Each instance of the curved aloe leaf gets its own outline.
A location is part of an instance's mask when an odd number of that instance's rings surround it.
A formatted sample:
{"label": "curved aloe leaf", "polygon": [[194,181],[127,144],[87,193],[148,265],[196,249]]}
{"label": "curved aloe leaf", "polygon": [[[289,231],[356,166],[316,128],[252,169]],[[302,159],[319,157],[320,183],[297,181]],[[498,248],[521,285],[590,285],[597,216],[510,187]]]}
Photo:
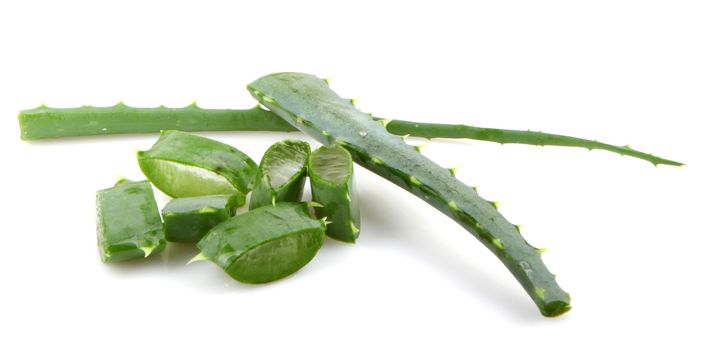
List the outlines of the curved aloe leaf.
{"label": "curved aloe leaf", "polygon": [[351,153],[355,162],[410,192],[433,206],[463,226],[502,261],[520,283],[545,316],[556,316],[570,310],[570,295],[561,289],[541,259],[541,252],[527,243],[513,224],[509,223],[489,202],[479,197],[475,191],[452,176],[450,171],[439,166],[405,143],[402,139],[387,132],[383,124],[375,121],[368,114],[360,112],[330,89],[324,81],[312,75],[300,73],[280,73],[265,76],[249,84],[248,88],[252,95],[273,112],[302,131],[326,145],[340,144]]}

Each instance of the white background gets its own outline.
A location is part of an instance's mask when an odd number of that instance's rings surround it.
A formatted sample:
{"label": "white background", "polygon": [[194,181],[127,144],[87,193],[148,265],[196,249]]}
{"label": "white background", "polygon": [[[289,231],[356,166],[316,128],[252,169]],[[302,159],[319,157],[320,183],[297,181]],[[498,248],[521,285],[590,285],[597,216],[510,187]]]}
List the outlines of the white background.
{"label": "white background", "polygon": [[[3,1],[0,5],[0,146],[1,157],[0,348],[187,348],[192,349],[313,348],[317,349],[519,347],[545,349],[606,347],[699,348],[698,327],[701,310],[698,248],[701,243],[699,129],[694,126],[701,115],[701,9],[698,1],[432,1],[426,4],[307,1],[161,1]],[[493,144],[474,141],[431,141],[424,153],[444,166],[461,165],[458,178],[479,188],[483,197],[499,201],[505,217],[523,226],[523,233],[534,246],[549,248],[543,258],[572,297],[573,310],[561,318],[545,319],[501,263],[460,227],[408,193],[358,167],[357,180],[363,220],[361,238],[354,246],[328,241],[313,262],[292,277],[265,286],[241,286],[210,262],[184,265],[196,252],[191,246],[172,244],[162,255],[133,263],[102,265],[95,240],[94,192],[111,185],[119,175],[141,180],[133,150],[150,148],[155,135],[80,138],[30,143],[20,141],[16,114],[44,102],[49,106],[110,105],[121,99],[134,106],[185,106],[196,98],[203,107],[246,108],[254,105],[244,86],[261,75],[279,71],[301,71],[335,78],[331,86],[343,96],[359,98],[361,109],[384,117],[556,132],[627,145],[687,163],[687,167],[654,167],[645,162],[600,151]],[[220,132],[205,135],[230,143],[258,160],[270,143],[290,136],[312,141],[301,134]]]}

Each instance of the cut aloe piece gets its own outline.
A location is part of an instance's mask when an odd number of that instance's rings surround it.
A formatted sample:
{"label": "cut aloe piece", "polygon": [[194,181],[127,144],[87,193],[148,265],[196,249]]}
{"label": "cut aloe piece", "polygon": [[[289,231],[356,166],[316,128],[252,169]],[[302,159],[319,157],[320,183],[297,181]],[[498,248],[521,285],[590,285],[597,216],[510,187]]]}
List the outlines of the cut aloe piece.
{"label": "cut aloe piece", "polygon": [[323,205],[314,209],[317,217],[327,217],[329,221],[326,233],[329,237],[346,242],[356,242],[360,229],[360,211],[354,188],[353,165],[351,154],[340,146],[322,146],[313,152],[310,157],[308,171],[311,185],[313,201]]}
{"label": "cut aloe piece", "polygon": [[210,139],[185,132],[170,130],[161,132],[161,136],[151,149],[137,152],[138,163],[142,171],[153,184],[164,193],[174,198],[224,194],[239,192],[244,194],[250,191],[257,169],[256,163],[245,154],[232,146]]}
{"label": "cut aloe piece", "polygon": [[107,263],[147,257],[164,249],[166,244],[162,228],[161,220],[152,188],[148,181],[141,181],[135,182],[124,179],[116,183],[114,187],[97,191],[96,195],[97,217],[97,239],[102,261]]}
{"label": "cut aloe piece", "polygon": [[310,147],[307,142],[296,140],[285,140],[273,144],[266,152],[261,160],[252,192],[249,207],[251,209],[280,202],[300,202],[306,180],[306,167],[310,151]]}
{"label": "cut aloe piece", "polygon": [[297,271],[309,262],[316,254],[323,242],[326,225],[323,220],[316,220],[310,216],[307,203],[278,203],[274,205],[264,206],[231,218],[214,227],[196,244],[202,253],[192,260],[206,259],[212,261],[226,271],[232,278],[245,283],[266,283],[285,277]]}
{"label": "cut aloe piece", "polygon": [[236,193],[232,195],[219,195],[177,198],[168,203],[162,210],[165,237],[167,241],[176,242],[198,242],[212,227],[236,214],[236,209],[244,204],[245,198],[242,194]]}

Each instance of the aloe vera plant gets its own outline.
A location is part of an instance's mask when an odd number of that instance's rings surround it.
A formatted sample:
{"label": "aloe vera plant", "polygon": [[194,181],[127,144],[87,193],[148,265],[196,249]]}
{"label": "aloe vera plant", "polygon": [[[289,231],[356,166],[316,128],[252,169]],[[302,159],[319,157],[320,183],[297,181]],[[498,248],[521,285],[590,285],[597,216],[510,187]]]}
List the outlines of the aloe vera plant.
{"label": "aloe vera plant", "polygon": [[306,180],[307,161],[310,153],[310,147],[307,142],[296,140],[285,140],[273,144],[265,153],[260,163],[251,195],[249,209],[253,209],[278,202],[300,202]]}
{"label": "aloe vera plant", "polygon": [[176,242],[197,242],[213,227],[236,214],[236,209],[245,203],[245,197],[238,192],[231,195],[216,195],[180,198],[175,198],[163,207],[162,211],[163,223],[163,230],[167,241]]}
{"label": "aloe vera plant", "polygon": [[250,191],[257,169],[256,163],[245,154],[232,146],[207,138],[184,132],[174,130],[162,131],[160,137],[150,150],[137,152],[138,163],[142,171],[153,184],[164,193],[172,197],[185,197],[224,194],[230,194],[238,192],[244,194]]}
{"label": "aloe vera plant", "polygon": [[314,209],[318,217],[327,217],[329,221],[326,233],[329,237],[346,242],[355,242],[360,231],[360,212],[355,190],[352,158],[349,152],[340,146],[323,146],[314,151],[310,156],[308,170],[312,192],[313,201],[322,205]]}
{"label": "aloe vera plant", "polygon": [[264,206],[234,217],[216,226],[196,244],[201,253],[192,260],[206,259],[215,263],[234,279],[246,283],[267,283],[287,276],[299,270],[313,258],[322,245],[326,226],[324,220],[316,220],[310,215],[307,203],[279,203],[275,205]]}
{"label": "aloe vera plant", "polygon": [[448,169],[444,169],[422,155],[413,147],[406,144],[403,139],[388,133],[383,124],[373,120],[371,116],[360,111],[333,92],[323,80],[311,75],[300,73],[280,73],[265,76],[249,84],[248,89],[257,100],[286,121],[325,145],[337,144],[349,151],[355,162],[410,192],[436,208],[457,222],[470,232],[502,261],[526,291],[544,316],[556,316],[570,310],[570,297],[557,283],[554,276],[543,263],[540,251],[527,243],[515,226],[507,221],[495,208],[493,204],[481,198],[472,188],[457,180]]}
{"label": "aloe vera plant", "polygon": [[[326,82],[311,75],[299,73],[279,73],[263,77],[248,85],[248,91],[262,104],[247,110],[203,109],[194,104],[183,108],[132,108],[121,103],[108,107],[50,108],[45,106],[19,112],[19,120],[22,140],[31,140],[72,136],[154,132],[166,129],[152,149],[138,153],[139,166],[154,185],[170,196],[184,197],[223,193],[234,195],[225,205],[207,205],[195,198],[176,199],[163,211],[166,218],[166,233],[189,228],[170,219],[181,219],[196,226],[198,234],[189,236],[182,231],[173,236],[174,240],[195,241],[214,221],[203,220],[215,208],[217,221],[223,220],[198,242],[201,254],[194,258],[212,260],[234,278],[246,283],[266,283],[293,273],[310,261],[323,242],[324,230],[333,238],[352,242],[356,239],[360,225],[352,178],[352,160],[421,198],[460,224],[496,255],[511,272],[545,316],[557,316],[569,310],[570,297],[559,286],[541,259],[541,251],[529,245],[515,227],[496,210],[496,205],[483,199],[470,187],[455,179],[453,170],[442,168],[420,154],[420,149],[404,142],[407,136],[430,138],[463,138],[495,142],[578,147],[604,150],[645,160],[653,164],[682,165],[678,162],[634,150],[628,146],[616,146],[595,141],[548,133],[381,119],[357,110],[351,100],[341,98],[329,88]],[[103,261],[110,262],[145,256],[163,249],[165,241],[152,190],[148,182],[121,181],[112,188],[98,191],[98,241]],[[233,147],[182,131],[303,131],[326,145],[309,156],[309,144],[294,148],[290,142],[281,144],[295,151],[287,154],[281,145],[272,146],[259,168],[250,158]],[[305,164],[311,179],[313,198],[324,205],[315,212],[333,220],[315,220],[309,213],[309,204],[281,203],[285,200],[298,201],[304,184]],[[244,205],[245,196],[253,187],[252,211],[226,220],[236,207]]]}
{"label": "aloe vera plant", "polygon": [[147,257],[164,249],[166,244],[162,228],[162,224],[152,188],[148,181],[131,181],[124,179],[117,182],[113,187],[97,191],[96,197],[97,219],[97,240],[102,262],[109,263]]}
{"label": "aloe vera plant", "polygon": [[[249,109],[238,110],[228,109],[202,109],[194,103],[184,108],[138,108],[127,106],[121,102],[113,106],[103,107],[52,108],[42,105],[36,108],[20,111],[18,118],[23,140],[33,140],[77,136],[134,133],[154,133],[163,130],[202,131],[267,131],[290,132],[298,130],[271,112],[257,106]],[[562,146],[604,150],[645,160],[655,165],[662,164],[678,166],[682,163],[632,149],[628,146],[618,146],[597,141],[555,134],[531,131],[485,128],[459,124],[421,123],[403,120],[372,118],[386,124],[387,131],[396,135],[413,136],[427,138],[445,138],[468,139],[495,142],[503,144],[512,143],[545,146]],[[338,102],[352,105],[351,99]]]}

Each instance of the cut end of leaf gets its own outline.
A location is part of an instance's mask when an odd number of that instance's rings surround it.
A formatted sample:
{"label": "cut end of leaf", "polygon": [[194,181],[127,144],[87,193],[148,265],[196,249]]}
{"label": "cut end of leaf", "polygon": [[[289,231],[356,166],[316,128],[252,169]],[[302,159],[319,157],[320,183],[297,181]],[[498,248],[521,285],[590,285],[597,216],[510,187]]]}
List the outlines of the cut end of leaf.
{"label": "cut end of leaf", "polygon": [[566,313],[571,309],[571,305],[563,301],[554,301],[544,305],[541,310],[542,316],[551,317],[556,317]]}

